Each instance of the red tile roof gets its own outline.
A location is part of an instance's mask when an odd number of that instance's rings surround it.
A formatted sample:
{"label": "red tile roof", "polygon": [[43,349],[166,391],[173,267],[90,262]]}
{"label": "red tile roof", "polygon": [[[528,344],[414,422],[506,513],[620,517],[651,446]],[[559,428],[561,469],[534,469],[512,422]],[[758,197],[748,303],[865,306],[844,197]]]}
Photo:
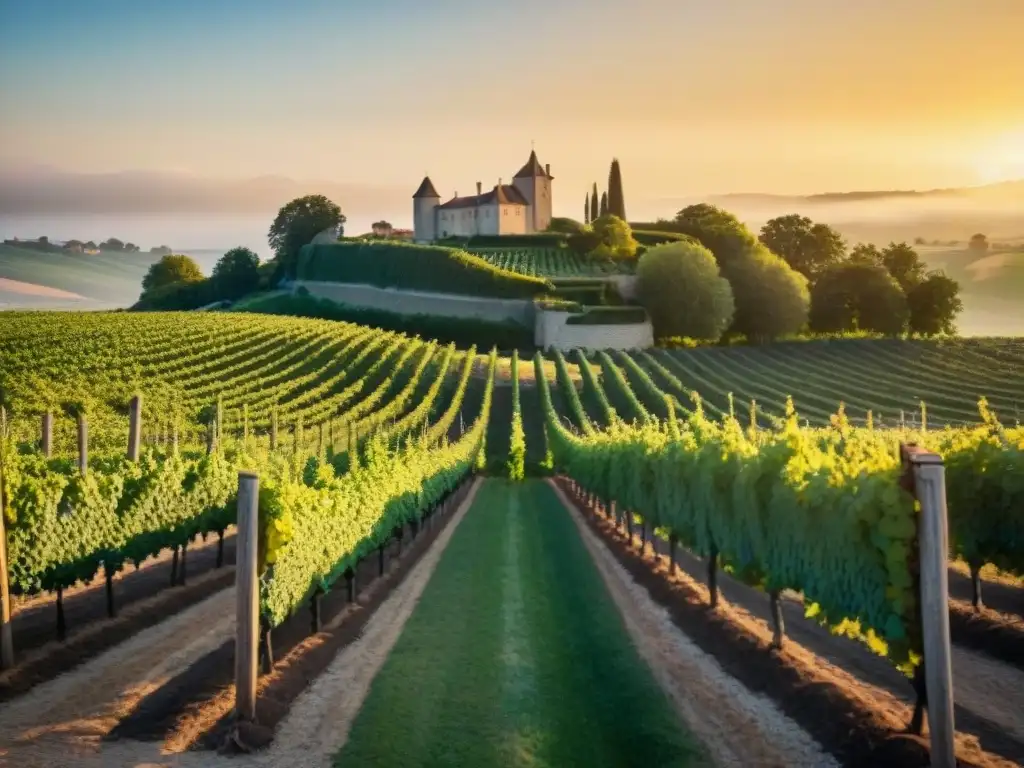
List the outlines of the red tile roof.
{"label": "red tile roof", "polygon": [[518,189],[511,185],[501,185],[488,192],[477,196],[469,196],[455,197],[437,207],[444,210],[468,208],[498,203],[502,204],[525,205],[529,204]]}

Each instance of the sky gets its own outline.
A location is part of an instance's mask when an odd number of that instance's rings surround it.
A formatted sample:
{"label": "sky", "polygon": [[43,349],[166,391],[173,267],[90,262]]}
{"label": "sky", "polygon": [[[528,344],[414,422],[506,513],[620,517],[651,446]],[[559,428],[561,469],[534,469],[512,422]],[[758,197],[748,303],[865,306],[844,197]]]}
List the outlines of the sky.
{"label": "sky", "polygon": [[534,146],[556,179],[556,207],[571,215],[593,180],[603,186],[612,156],[622,162],[626,191],[650,198],[731,192],[807,193],[864,189],[918,189],[977,184],[1024,176],[1024,0],[717,0],[713,3],[676,0],[519,0],[502,3],[455,0],[290,0],[0,0],[0,164],[43,164],[78,173],[144,169],[225,178],[277,175],[342,183],[416,186],[428,172],[443,196],[513,176]]}

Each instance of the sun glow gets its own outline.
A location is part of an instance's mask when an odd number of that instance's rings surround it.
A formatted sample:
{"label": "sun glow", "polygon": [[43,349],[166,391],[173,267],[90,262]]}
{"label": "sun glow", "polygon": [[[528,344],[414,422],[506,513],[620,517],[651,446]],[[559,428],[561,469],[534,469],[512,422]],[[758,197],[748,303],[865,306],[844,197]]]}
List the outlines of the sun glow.
{"label": "sun glow", "polygon": [[983,184],[1024,178],[1024,129],[1000,137],[976,162],[976,170]]}

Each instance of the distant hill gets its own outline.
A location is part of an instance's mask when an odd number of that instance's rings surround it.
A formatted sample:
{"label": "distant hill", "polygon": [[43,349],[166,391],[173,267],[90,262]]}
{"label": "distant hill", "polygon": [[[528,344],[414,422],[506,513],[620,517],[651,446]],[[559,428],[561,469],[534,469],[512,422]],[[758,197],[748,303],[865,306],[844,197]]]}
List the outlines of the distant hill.
{"label": "distant hill", "polygon": [[760,193],[729,193],[711,196],[710,200],[719,202],[727,207],[729,203],[774,205],[795,204],[828,204],[833,203],[896,200],[982,200],[1024,201],[1024,179],[971,187],[945,188],[926,190],[874,190],[822,193],[806,195],[780,195]]}
{"label": "distant hill", "polygon": [[379,216],[380,211],[409,207],[410,190],[404,188],[354,184],[312,180],[300,181],[280,176],[266,176],[244,179],[209,179],[182,174],[142,171],[96,174],[77,174],[39,166],[0,169],[0,214],[23,214],[192,213],[272,213],[289,200],[308,194],[323,194],[340,203],[348,216]]}

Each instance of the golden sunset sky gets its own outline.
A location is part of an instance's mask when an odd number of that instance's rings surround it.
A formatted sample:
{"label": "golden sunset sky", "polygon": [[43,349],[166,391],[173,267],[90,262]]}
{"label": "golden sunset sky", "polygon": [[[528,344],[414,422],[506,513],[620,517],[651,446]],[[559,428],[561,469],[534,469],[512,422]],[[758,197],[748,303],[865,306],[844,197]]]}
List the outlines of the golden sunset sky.
{"label": "golden sunset sky", "polygon": [[652,197],[737,191],[788,193],[968,185],[1024,176],[1024,0],[719,0],[710,3],[679,0],[521,0],[500,5],[459,0],[343,2],[173,2],[0,0],[4,44],[0,49],[0,163],[43,163],[69,171],[172,170],[219,178],[276,174],[305,179],[414,187],[428,171],[444,196],[511,175],[525,160],[533,140],[542,162],[550,163],[568,213],[592,180],[603,184],[612,155],[622,161],[628,191]]}

